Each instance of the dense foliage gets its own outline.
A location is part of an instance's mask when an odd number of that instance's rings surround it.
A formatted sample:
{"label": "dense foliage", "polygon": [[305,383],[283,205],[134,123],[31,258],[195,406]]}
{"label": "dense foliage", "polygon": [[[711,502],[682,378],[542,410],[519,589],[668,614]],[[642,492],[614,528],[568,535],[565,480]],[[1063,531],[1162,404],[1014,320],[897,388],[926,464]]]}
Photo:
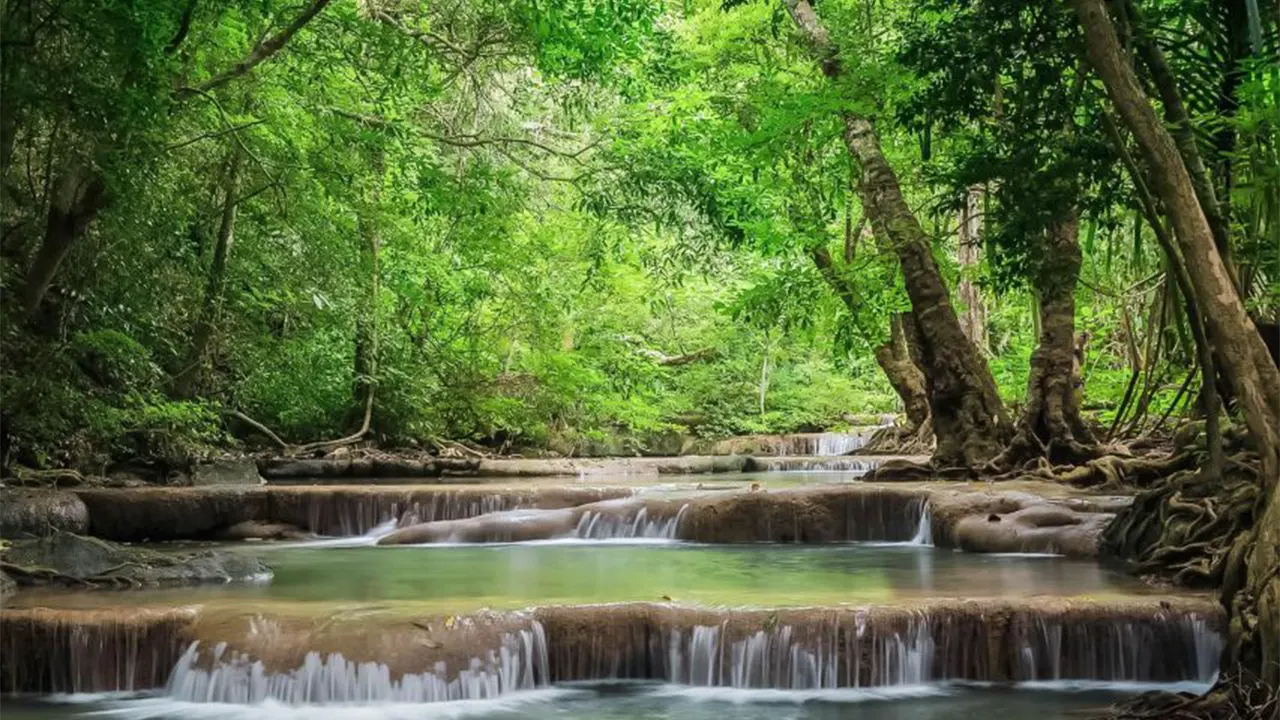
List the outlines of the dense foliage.
{"label": "dense foliage", "polygon": [[[889,337],[889,315],[909,308],[894,255],[874,243],[854,186],[837,110],[870,113],[950,284],[973,282],[987,305],[984,351],[1005,402],[1022,400],[1037,339],[1036,244],[1062,202],[1080,208],[1083,258],[1076,324],[1092,336],[1084,370],[1086,410],[1109,426],[1119,411],[1132,433],[1150,427],[1170,403],[1190,401],[1179,389],[1196,356],[1164,257],[1106,132],[1105,94],[1084,70],[1075,18],[1059,3],[1000,0],[826,0],[819,9],[846,52],[844,81],[825,83],[778,2],[595,0],[153,2],[8,0],[4,7],[0,161],[3,184],[1,283],[5,295],[1,392],[5,465],[99,464],[140,454],[179,459],[223,445],[267,440],[244,416],[299,444],[361,430],[382,444],[427,446],[446,438],[583,453],[595,446],[627,453],[665,433],[713,435],[831,429],[899,406],[871,354]],[[1280,297],[1280,174],[1274,20],[1210,2],[1143,2],[1144,20],[1179,77],[1191,78],[1186,105],[1224,201],[1244,293],[1256,317],[1273,320]],[[983,260],[958,261],[964,202],[970,187],[983,187]],[[810,258],[825,252],[853,295],[843,300]]]}

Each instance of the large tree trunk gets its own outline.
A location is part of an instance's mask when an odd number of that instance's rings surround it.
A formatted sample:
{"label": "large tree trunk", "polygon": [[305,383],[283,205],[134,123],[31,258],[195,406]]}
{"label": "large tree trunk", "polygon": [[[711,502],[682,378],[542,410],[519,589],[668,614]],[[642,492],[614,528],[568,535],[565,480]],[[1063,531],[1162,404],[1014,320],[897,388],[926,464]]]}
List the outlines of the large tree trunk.
{"label": "large tree trunk", "polygon": [[89,225],[106,203],[106,189],[102,177],[95,171],[80,163],[74,163],[60,174],[54,185],[49,205],[45,235],[27,274],[22,295],[23,309],[29,317],[36,314],[60,266]]}
{"label": "large tree trunk", "polygon": [[[847,111],[843,113],[845,145],[853,158],[860,164],[859,194],[879,245],[895,253],[901,266],[919,337],[920,365],[924,372],[937,444],[933,460],[937,467],[980,467],[996,457],[1009,437],[1009,423],[986,360],[965,335],[932,252],[931,242],[906,202],[897,178],[884,153],[870,120]],[[808,0],[786,0],[791,17],[810,43],[825,76],[836,80],[842,73],[837,50]]]}
{"label": "large tree trunk", "polygon": [[1014,439],[1001,458],[1000,465],[1016,465],[1034,458],[1045,457],[1055,464],[1077,463],[1096,457],[1096,439],[1080,417],[1080,400],[1076,390],[1076,341],[1074,321],[1074,293],[1082,261],[1078,240],[1078,217],[1073,213],[1053,226],[1044,239],[1044,250],[1035,281],[1035,288],[1039,300],[1040,332],[1037,347],[1031,359],[1026,401]]}
{"label": "large tree trunk", "polygon": [[1262,498],[1253,530],[1239,541],[1246,566],[1244,586],[1238,591],[1224,583],[1224,599],[1232,618],[1228,641],[1228,658],[1275,687],[1280,687],[1280,668],[1275,649],[1280,643],[1280,589],[1276,584],[1280,566],[1280,430],[1280,374],[1244,308],[1216,246],[1213,233],[1195,191],[1194,185],[1175,143],[1154,112],[1120,43],[1102,0],[1072,0],[1085,35],[1088,56],[1124,122],[1134,136],[1148,166],[1153,187],[1170,218],[1207,334],[1216,352],[1220,367],[1230,381],[1260,457]]}
{"label": "large tree trunk", "polygon": [[987,314],[980,288],[972,276],[980,265],[981,253],[982,214],[981,208],[984,192],[982,186],[973,186],[966,193],[964,208],[961,213],[956,257],[960,272],[960,279],[957,286],[957,296],[963,307],[961,323],[966,336],[983,354],[989,354],[989,343],[987,329]]}
{"label": "large tree trunk", "polygon": [[171,392],[175,397],[184,398],[193,397],[216,326],[222,303],[227,264],[234,240],[234,231],[238,202],[239,170],[241,161],[239,152],[234,152],[228,171],[219,226],[207,279],[201,309],[183,366],[172,379]]}

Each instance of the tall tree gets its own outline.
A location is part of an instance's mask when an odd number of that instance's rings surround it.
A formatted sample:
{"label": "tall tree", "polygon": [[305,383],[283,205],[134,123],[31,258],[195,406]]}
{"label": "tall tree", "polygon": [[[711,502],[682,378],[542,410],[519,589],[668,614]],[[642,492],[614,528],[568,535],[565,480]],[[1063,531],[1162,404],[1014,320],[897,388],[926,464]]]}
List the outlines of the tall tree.
{"label": "tall tree", "polygon": [[[860,167],[859,191],[863,207],[878,242],[896,255],[901,267],[920,340],[920,359],[928,391],[934,431],[937,441],[933,462],[940,467],[962,466],[979,467],[996,457],[1009,437],[1009,422],[985,358],[966,337],[933,254],[931,242],[905,200],[896,174],[887,160],[871,120],[849,109],[841,112],[846,148]],[[786,0],[786,7],[828,80],[840,81],[844,73],[838,49],[808,0]]]}
{"label": "tall tree", "polygon": [[1225,571],[1239,579],[1224,583],[1224,600],[1233,616],[1228,652],[1232,661],[1256,674],[1272,687],[1280,687],[1280,650],[1273,640],[1280,636],[1280,374],[1244,306],[1216,244],[1214,234],[1178,145],[1155,113],[1102,0],[1072,0],[1083,32],[1089,61],[1101,79],[1126,128],[1133,134],[1144,162],[1148,165],[1153,189],[1169,217],[1208,336],[1217,350],[1220,368],[1231,384],[1260,457],[1259,506],[1253,531],[1237,539],[1232,555],[1237,565]]}

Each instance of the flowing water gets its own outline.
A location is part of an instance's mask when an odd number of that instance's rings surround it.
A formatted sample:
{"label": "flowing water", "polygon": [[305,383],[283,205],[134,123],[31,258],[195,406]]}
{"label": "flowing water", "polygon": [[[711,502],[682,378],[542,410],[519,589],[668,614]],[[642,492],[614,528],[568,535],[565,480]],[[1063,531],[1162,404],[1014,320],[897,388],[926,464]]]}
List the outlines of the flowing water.
{"label": "flowing water", "polygon": [[[6,698],[3,717],[31,720],[78,718],[256,720],[445,718],[595,720],[685,719],[918,720],[998,714],[1005,720],[1052,719],[1153,688],[1202,690],[1215,676],[1221,643],[1221,612],[1207,599],[1154,597],[1150,588],[1117,568],[1050,555],[980,555],[935,548],[930,503],[913,492],[862,493],[835,516],[859,542],[716,544],[682,542],[693,505],[706,517],[717,509],[691,497],[756,481],[769,488],[848,482],[857,476],[857,459],[836,457],[857,439],[814,435],[792,449],[829,456],[777,465],[812,469],[830,461],[846,472],[763,473],[663,478],[576,510],[540,482],[478,491],[446,488],[377,494],[341,489],[331,495],[284,492],[272,502],[346,538],[217,547],[257,554],[275,570],[271,582],[121,592],[25,591],[15,598],[0,646],[9,654],[0,676],[5,686],[72,695]],[[431,545],[378,546],[373,543],[400,525],[426,520],[445,527]]]}

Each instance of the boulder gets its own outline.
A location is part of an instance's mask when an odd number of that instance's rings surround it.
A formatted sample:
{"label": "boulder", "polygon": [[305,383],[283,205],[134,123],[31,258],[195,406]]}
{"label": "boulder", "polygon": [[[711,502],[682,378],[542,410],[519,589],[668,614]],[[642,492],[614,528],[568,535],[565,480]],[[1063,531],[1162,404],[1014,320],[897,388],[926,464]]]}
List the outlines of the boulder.
{"label": "boulder", "polygon": [[46,537],[14,541],[4,555],[8,570],[23,585],[58,584],[112,586],[162,585],[255,580],[270,575],[270,570],[255,557],[241,552],[211,551],[192,553],[168,553],[119,544],[66,532],[59,532]]}
{"label": "boulder", "polygon": [[0,536],[8,538],[39,537],[62,531],[80,533],[87,533],[89,521],[88,510],[78,496],[71,492],[52,490],[24,489],[7,489],[0,492]]}
{"label": "boulder", "polygon": [[196,486],[247,485],[251,486],[264,484],[264,480],[260,477],[256,464],[250,459],[226,459],[196,465],[191,477],[191,485]]}

